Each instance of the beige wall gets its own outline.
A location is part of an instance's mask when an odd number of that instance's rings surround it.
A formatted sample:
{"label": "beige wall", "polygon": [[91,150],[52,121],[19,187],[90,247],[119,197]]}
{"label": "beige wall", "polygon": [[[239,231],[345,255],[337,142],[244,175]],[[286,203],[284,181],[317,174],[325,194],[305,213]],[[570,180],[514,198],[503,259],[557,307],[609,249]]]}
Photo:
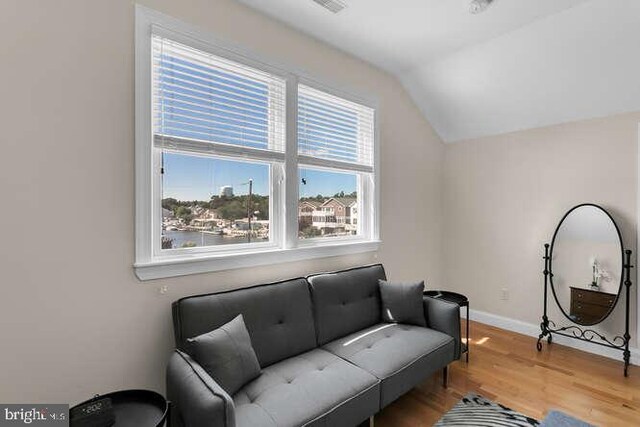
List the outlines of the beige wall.
{"label": "beige wall", "polygon": [[[596,203],[606,208],[614,217],[621,229],[625,245],[634,250],[636,245],[637,153],[639,112],[612,117],[531,130],[447,145],[445,156],[444,198],[445,224],[443,245],[444,253],[444,280],[448,287],[468,294],[472,303],[472,308],[534,324],[540,323],[543,294],[543,244],[550,241],[556,226],[564,213],[573,206],[585,202]],[[602,330],[623,333],[623,307],[619,305],[614,316],[601,326]],[[635,344],[635,315],[636,299],[634,290],[632,300],[632,337]],[[501,288],[509,289],[509,301],[501,301]],[[559,313],[555,310],[551,313],[560,320]]]}
{"label": "beige wall", "polygon": [[[0,114],[2,118],[0,168],[0,237],[0,338],[0,402],[75,402],[110,390],[137,387],[163,390],[165,362],[173,345],[169,303],[182,296],[241,286],[376,261],[372,254],[202,275],[142,283],[135,278],[132,268],[134,253],[134,56],[134,6],[130,0],[5,0],[0,3]],[[230,0],[145,0],[142,4],[210,30],[219,36],[359,92],[372,94],[380,100],[382,225],[383,244],[378,256],[394,279],[424,278],[437,287],[441,282],[441,178],[444,147],[397,81],[368,65],[261,16]],[[159,295],[158,287],[169,284],[169,294]]]}
{"label": "beige wall", "polygon": [[[143,4],[212,31],[217,35],[347,88],[377,96],[380,100],[382,227],[383,244],[377,259],[371,254],[200,275],[142,283],[133,276],[133,173],[134,127],[133,2],[126,0],[61,0],[54,2],[30,0],[0,1],[0,115],[2,119],[0,169],[1,208],[0,293],[0,402],[74,402],[115,389],[139,387],[163,390],[165,363],[173,344],[169,303],[184,295],[231,288],[381,260],[395,279],[425,278],[432,287],[444,286],[468,294],[476,309],[537,324],[541,308],[541,251],[564,211],[585,200],[603,205],[615,216],[630,247],[635,250],[638,113],[528,131],[443,146],[396,80],[370,66],[246,9],[232,0],[145,0]],[[619,314],[604,327],[614,329],[622,322]],[[499,300],[502,287],[510,289],[510,301]],[[162,285],[170,286],[166,296],[157,291]]]}

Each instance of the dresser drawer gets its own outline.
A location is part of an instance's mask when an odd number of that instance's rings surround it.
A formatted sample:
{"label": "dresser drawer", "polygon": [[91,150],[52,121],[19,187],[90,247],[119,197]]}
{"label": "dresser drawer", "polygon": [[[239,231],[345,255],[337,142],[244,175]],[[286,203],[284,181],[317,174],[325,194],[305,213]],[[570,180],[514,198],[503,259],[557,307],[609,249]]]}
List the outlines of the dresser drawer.
{"label": "dresser drawer", "polygon": [[570,315],[576,322],[582,323],[596,323],[602,319],[608,311],[610,307],[605,306],[587,303],[576,302],[571,306]]}
{"label": "dresser drawer", "polygon": [[615,295],[610,294],[606,293],[596,292],[585,290],[574,289],[572,291],[572,301],[583,303],[598,305],[606,307],[607,309],[612,305],[615,300]]}
{"label": "dresser drawer", "polygon": [[576,302],[574,306],[571,314],[600,318],[606,314],[609,309],[609,306],[605,306],[593,304],[588,303]]}

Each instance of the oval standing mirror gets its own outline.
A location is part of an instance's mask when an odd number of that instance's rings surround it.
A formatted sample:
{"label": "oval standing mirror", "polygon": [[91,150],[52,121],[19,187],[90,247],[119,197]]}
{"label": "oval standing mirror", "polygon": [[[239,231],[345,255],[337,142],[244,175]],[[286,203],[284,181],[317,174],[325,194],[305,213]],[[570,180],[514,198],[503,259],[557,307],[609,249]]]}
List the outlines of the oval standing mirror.
{"label": "oval standing mirror", "polygon": [[623,246],[620,231],[609,213],[599,206],[591,204],[584,204],[575,207],[565,214],[555,231],[551,245],[549,266],[552,291],[558,305],[565,316],[574,323],[585,326],[597,325],[609,316],[616,304],[622,287],[623,265]]}

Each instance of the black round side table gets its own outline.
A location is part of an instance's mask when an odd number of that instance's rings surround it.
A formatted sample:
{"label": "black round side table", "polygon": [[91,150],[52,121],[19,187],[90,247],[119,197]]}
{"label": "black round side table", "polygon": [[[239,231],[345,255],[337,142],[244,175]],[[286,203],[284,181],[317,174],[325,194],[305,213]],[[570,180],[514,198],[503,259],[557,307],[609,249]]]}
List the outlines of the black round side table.
{"label": "black round side table", "polygon": [[[161,394],[148,390],[123,390],[103,395],[98,395],[78,405],[71,409],[107,398],[111,398],[111,403],[115,417],[115,422],[111,427],[159,427],[163,426],[168,416],[170,404]],[[72,419],[69,426],[74,427],[74,423]],[[81,425],[91,425],[85,422]]]}
{"label": "black round side table", "polygon": [[469,363],[469,299],[464,295],[453,292],[441,290],[426,290],[423,295],[436,299],[440,299],[457,304],[461,308],[466,307],[466,337],[465,343],[461,343],[461,353],[466,353],[466,362]]}

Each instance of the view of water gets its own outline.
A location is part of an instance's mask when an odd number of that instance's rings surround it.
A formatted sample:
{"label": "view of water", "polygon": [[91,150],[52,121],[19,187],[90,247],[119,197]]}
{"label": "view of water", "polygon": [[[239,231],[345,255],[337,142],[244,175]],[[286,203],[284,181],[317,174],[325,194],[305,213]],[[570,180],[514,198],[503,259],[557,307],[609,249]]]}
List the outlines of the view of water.
{"label": "view of water", "polygon": [[164,234],[167,238],[173,239],[173,248],[180,248],[185,242],[192,242],[199,246],[207,246],[222,245],[240,243],[247,243],[247,240],[242,238],[229,237],[192,231],[165,231]]}

